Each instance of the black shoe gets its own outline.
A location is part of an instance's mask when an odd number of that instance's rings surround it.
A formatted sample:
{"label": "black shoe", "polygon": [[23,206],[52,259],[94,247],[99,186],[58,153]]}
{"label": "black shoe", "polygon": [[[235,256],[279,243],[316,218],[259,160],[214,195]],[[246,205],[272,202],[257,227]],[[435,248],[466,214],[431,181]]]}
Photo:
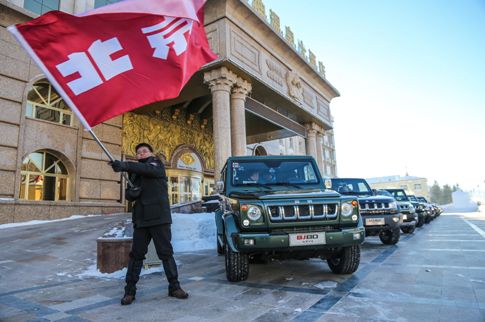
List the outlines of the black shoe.
{"label": "black shoe", "polygon": [[185,292],[181,289],[179,289],[170,294],[169,295],[169,296],[178,298],[179,299],[187,299],[189,295],[189,294]]}
{"label": "black shoe", "polygon": [[130,305],[135,299],[135,295],[125,295],[121,300],[121,305]]}

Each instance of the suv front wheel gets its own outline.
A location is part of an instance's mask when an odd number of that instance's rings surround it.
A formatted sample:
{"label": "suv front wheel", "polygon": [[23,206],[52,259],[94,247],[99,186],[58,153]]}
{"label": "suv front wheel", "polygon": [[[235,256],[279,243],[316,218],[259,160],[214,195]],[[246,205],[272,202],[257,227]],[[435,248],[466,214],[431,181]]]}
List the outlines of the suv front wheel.
{"label": "suv front wheel", "polygon": [[355,272],[358,268],[360,263],[360,245],[352,246],[344,247],[339,255],[333,258],[327,259],[327,263],[332,271],[337,274],[351,274]]}
{"label": "suv front wheel", "polygon": [[236,282],[243,281],[247,279],[249,274],[249,257],[247,253],[233,252],[229,244],[226,239],[225,246],[225,263],[226,277],[228,281],[232,282]]}
{"label": "suv front wheel", "polygon": [[382,231],[379,236],[380,239],[383,244],[389,245],[393,245],[397,243],[399,241],[400,237],[400,228],[396,228],[392,230],[390,230]]}

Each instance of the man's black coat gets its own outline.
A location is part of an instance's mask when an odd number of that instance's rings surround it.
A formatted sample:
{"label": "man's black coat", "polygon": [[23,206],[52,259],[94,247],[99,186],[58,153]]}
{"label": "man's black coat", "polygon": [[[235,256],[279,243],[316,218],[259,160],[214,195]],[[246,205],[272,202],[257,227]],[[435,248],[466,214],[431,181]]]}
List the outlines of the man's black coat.
{"label": "man's black coat", "polygon": [[141,188],[141,192],[138,198],[133,198],[130,194],[130,185],[126,190],[126,199],[130,201],[135,201],[132,213],[134,228],[147,227],[163,224],[171,224],[172,222],[168,192],[166,172],[163,163],[152,156],[147,159],[145,163],[139,162],[125,162],[128,166],[127,172],[131,175],[131,180],[134,185]]}

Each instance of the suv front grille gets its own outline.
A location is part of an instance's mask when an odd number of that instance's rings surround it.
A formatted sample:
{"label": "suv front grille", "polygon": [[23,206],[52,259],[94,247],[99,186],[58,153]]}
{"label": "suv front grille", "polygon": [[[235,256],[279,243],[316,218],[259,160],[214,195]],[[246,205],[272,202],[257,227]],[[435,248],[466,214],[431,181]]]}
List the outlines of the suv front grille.
{"label": "suv front grille", "polygon": [[330,226],[311,226],[309,227],[301,227],[281,228],[274,229],[269,233],[272,234],[277,234],[294,233],[298,233],[319,232],[340,231],[340,230]]}
{"label": "suv front grille", "polygon": [[382,212],[384,212],[392,209],[389,207],[389,203],[384,203],[380,202],[376,203],[361,203],[363,202],[359,203],[359,210],[363,213]]}
{"label": "suv front grille", "polygon": [[317,220],[329,220],[337,218],[337,214],[338,204],[317,204],[313,205],[298,205],[292,206],[288,205],[284,206],[269,206],[268,211],[271,221],[294,221]]}

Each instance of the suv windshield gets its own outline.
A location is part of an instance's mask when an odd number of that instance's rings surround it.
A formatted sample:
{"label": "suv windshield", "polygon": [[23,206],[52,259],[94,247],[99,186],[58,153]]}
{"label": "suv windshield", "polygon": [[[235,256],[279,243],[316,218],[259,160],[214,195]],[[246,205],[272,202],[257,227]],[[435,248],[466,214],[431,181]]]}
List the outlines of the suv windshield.
{"label": "suv windshield", "polygon": [[419,202],[414,195],[409,195],[408,198],[409,196],[409,200],[416,202]]}
{"label": "suv windshield", "polygon": [[418,197],[418,199],[419,201],[424,203],[428,203],[426,199],[423,197]]}
{"label": "suv windshield", "polygon": [[367,183],[364,179],[336,179],[332,178],[332,189],[342,194],[347,195],[370,196],[374,195]]}
{"label": "suv windshield", "polygon": [[377,190],[377,194],[382,196],[386,196],[394,198],[394,196],[392,194],[385,190]]}
{"label": "suv windshield", "polygon": [[386,190],[390,193],[391,193],[394,198],[398,201],[408,201],[408,197],[405,193],[404,190]]}
{"label": "suv windshield", "polygon": [[248,186],[261,185],[293,185],[318,184],[319,180],[312,162],[308,161],[282,160],[268,160],[264,161],[246,161],[234,162],[230,165],[233,185],[244,185]]}

